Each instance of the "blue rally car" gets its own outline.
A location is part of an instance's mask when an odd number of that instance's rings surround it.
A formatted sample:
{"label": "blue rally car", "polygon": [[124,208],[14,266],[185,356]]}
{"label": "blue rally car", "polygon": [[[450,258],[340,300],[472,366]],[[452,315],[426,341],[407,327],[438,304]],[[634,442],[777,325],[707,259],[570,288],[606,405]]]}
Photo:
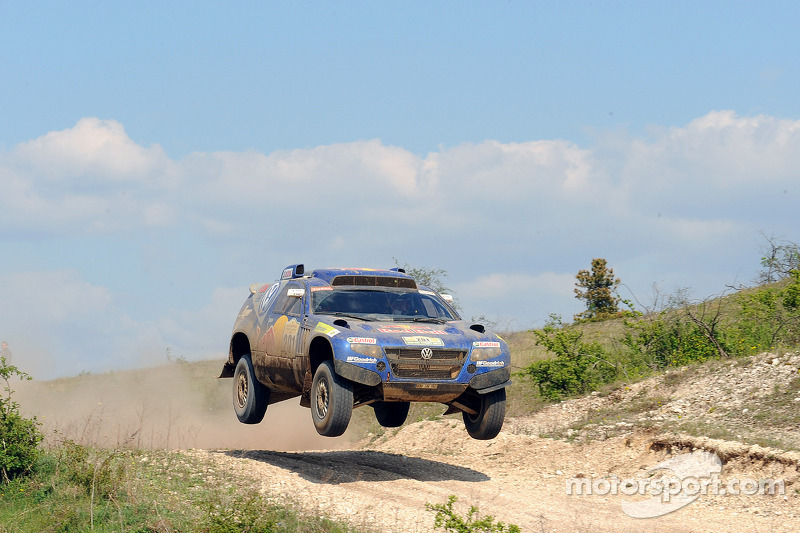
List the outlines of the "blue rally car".
{"label": "blue rally car", "polygon": [[370,405],[382,427],[397,427],[405,423],[411,402],[437,402],[449,406],[445,414],[461,412],[468,434],[475,439],[492,439],[500,432],[505,416],[506,388],[510,383],[510,351],[505,341],[481,325],[463,321],[448,302],[453,300],[419,284],[401,269],[384,270],[360,269],[318,269],[306,274],[302,263],[285,268],[279,281],[269,284],[253,284],[236,320],[230,344],[229,356],[220,377],[233,377],[233,407],[240,422],[253,424],[261,421],[269,404],[300,396],[300,405],[310,408],[316,431],[323,436],[339,436],[347,429],[353,408]]}

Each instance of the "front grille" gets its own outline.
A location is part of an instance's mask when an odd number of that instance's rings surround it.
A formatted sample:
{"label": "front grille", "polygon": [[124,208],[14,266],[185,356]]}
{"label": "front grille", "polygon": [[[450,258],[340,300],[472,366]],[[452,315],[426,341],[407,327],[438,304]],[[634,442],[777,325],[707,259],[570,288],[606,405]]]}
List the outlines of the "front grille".
{"label": "front grille", "polygon": [[401,347],[399,348],[385,348],[386,355],[389,360],[392,372],[397,378],[423,379],[436,380],[456,378],[459,374],[467,355],[467,351],[456,349],[431,349],[432,353],[430,359],[422,359],[422,348],[415,348]]}

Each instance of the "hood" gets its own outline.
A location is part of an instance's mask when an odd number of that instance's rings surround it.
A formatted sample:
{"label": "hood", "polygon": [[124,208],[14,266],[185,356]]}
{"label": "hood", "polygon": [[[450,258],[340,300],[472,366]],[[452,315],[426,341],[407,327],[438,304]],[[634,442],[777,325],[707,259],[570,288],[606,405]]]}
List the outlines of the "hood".
{"label": "hood", "polygon": [[347,320],[348,329],[338,325],[333,326],[341,331],[343,338],[360,337],[372,339],[383,345],[396,345],[401,346],[410,344],[449,347],[455,347],[467,349],[476,341],[496,341],[501,340],[496,334],[489,332],[481,333],[470,328],[471,323],[462,321],[449,322],[442,324],[423,322],[362,322],[355,320]]}

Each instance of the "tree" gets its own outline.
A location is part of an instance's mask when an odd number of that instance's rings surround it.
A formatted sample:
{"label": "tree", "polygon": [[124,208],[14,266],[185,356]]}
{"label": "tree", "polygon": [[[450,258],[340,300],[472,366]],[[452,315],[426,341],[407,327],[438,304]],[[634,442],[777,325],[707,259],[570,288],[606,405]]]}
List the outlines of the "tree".
{"label": "tree", "polygon": [[[407,263],[401,264],[397,258],[393,258],[396,266],[415,279],[419,285],[427,287],[440,294],[446,294],[453,296],[452,290],[445,286],[443,278],[447,277],[447,271],[443,269],[423,267],[412,267]],[[449,304],[458,311],[460,306],[454,301]]]}
{"label": "tree", "polygon": [[767,284],[784,279],[790,276],[792,271],[800,269],[800,246],[794,242],[786,241],[772,235],[768,236],[764,235],[764,237],[767,242],[762,248],[763,255],[761,259],[761,264],[764,269],[758,273],[758,277],[757,281],[762,284]]}
{"label": "tree", "polygon": [[577,282],[574,291],[577,299],[585,300],[587,307],[585,311],[574,316],[575,321],[586,320],[602,320],[618,316],[620,299],[616,292],[621,280],[614,277],[613,269],[607,266],[607,261],[602,258],[596,258],[592,260],[591,271],[581,269],[576,276]]}
{"label": "tree", "polygon": [[419,284],[427,287],[441,294],[450,294],[451,290],[445,286],[443,280],[447,275],[447,271],[443,269],[420,267],[412,267],[407,263],[401,264],[395,257],[394,259],[396,266],[415,279]]}

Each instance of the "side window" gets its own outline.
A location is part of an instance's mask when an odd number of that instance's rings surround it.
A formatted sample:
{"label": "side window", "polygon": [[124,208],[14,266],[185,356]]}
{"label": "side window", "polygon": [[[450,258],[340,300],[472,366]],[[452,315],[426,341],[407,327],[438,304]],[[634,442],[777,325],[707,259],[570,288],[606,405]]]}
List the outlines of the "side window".
{"label": "side window", "polygon": [[273,311],[274,314],[283,315],[285,314],[299,316],[302,314],[302,307],[303,297],[289,297],[288,294],[289,289],[302,289],[301,285],[298,283],[288,283],[281,291],[274,306]]}
{"label": "side window", "polygon": [[431,298],[423,297],[423,303],[427,316],[433,318],[444,318],[449,319],[450,317],[449,313],[445,309],[442,305]]}

